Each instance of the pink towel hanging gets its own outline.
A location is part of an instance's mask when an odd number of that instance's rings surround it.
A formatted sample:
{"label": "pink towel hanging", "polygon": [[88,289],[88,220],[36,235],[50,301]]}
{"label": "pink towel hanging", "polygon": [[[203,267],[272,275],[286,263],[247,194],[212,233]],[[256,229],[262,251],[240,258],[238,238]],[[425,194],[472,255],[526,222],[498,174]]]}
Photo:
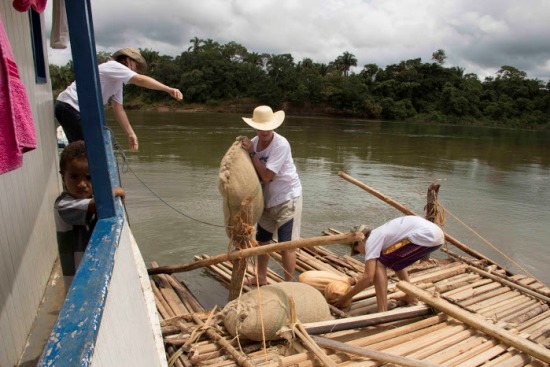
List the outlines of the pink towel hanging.
{"label": "pink towel hanging", "polygon": [[17,66],[15,62],[9,41],[5,32],[1,16],[0,19],[0,174],[19,168],[23,162],[22,153],[29,151],[36,148],[36,135],[32,118],[32,113],[24,85],[20,79]]}
{"label": "pink towel hanging", "polygon": [[36,12],[41,13],[43,12],[46,6],[47,0],[14,0],[13,2],[13,6],[16,10],[20,12],[24,12],[28,11],[31,6]]}

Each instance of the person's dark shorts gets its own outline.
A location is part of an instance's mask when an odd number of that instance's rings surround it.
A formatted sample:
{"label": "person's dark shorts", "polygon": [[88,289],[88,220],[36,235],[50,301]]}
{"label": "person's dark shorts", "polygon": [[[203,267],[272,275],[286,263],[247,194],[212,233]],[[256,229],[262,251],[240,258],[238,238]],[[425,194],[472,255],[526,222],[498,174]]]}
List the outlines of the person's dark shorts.
{"label": "person's dark shorts", "polygon": [[[294,221],[295,220],[291,219],[277,229],[278,242],[286,242],[292,240],[292,233]],[[256,240],[259,242],[270,242],[273,238],[273,234],[262,227],[258,224],[257,229]]]}
{"label": "person's dark shorts", "polygon": [[435,251],[441,247],[441,245],[433,247],[429,247],[421,246],[411,243],[410,243],[386,255],[382,254],[378,259],[383,265],[395,271],[401,270],[409,266],[418,260],[422,258],[430,253]]}
{"label": "person's dark shorts", "polygon": [[69,143],[80,140],[84,140],[83,136],[81,124],[80,112],[66,102],[56,101],[55,106],[55,116],[59,123],[63,129]]}

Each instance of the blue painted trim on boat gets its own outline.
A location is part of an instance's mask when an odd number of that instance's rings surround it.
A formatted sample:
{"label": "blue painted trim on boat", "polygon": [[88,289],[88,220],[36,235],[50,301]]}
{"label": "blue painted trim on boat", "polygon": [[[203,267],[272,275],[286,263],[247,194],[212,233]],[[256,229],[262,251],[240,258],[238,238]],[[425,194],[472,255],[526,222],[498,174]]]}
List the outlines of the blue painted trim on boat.
{"label": "blue painted trim on boat", "polygon": [[109,161],[114,158],[109,158],[106,140],[107,134],[104,109],[100,86],[99,74],[97,64],[91,5],[89,0],[69,1],[65,2],[77,90],[78,94],[82,128],[85,141],[98,218],[109,218],[115,215],[115,208],[112,193],[115,183],[111,180],[112,176],[108,169]]}
{"label": "blue painted trim on boat", "polygon": [[119,215],[112,218],[101,219],[97,223],[89,244],[59,315],[40,360],[37,366],[89,366],[91,362],[103,313],[114,266],[115,254],[119,244],[124,223],[121,206],[119,203],[118,207]]}

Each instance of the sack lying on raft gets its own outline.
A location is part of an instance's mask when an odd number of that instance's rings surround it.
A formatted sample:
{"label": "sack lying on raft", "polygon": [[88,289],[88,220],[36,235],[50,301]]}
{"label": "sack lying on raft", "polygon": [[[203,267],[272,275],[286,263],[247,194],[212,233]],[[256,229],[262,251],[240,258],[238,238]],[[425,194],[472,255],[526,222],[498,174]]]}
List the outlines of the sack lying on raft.
{"label": "sack lying on raft", "polygon": [[[257,174],[252,163],[248,153],[241,146],[241,140],[243,137],[239,136],[226,153],[222,159],[220,166],[218,188],[223,198],[223,208],[225,223],[226,226],[232,226],[240,222],[254,225],[259,218],[263,210],[263,199],[262,188]],[[243,204],[250,202],[250,216],[247,217],[237,218]],[[226,227],[227,236],[232,239],[231,228]]]}
{"label": "sack lying on raft", "polygon": [[224,324],[228,332],[232,335],[251,340],[263,341],[262,328],[262,321],[265,334],[265,340],[273,340],[283,338],[278,333],[282,328],[291,326],[291,318],[289,298],[294,300],[296,315],[297,319],[303,323],[332,320],[328,305],[322,295],[314,288],[306,284],[295,282],[283,282],[272,285],[264,286],[249,292],[230,302],[224,308]]}
{"label": "sack lying on raft", "polygon": [[[300,274],[298,278],[299,282],[310,285],[315,288],[323,294],[327,302],[331,302],[340,296],[348,292],[351,288],[351,284],[352,278],[338,275],[329,271],[322,271],[313,270],[309,271],[306,271]],[[351,298],[350,301],[343,307],[347,307],[351,302]]]}

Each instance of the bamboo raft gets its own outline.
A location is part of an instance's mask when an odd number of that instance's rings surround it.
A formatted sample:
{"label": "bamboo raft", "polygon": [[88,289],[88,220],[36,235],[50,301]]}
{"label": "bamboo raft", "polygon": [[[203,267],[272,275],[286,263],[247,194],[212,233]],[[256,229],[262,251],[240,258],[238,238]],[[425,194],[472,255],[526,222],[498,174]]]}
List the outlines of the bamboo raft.
{"label": "bamboo raft", "polygon": [[[446,247],[437,252],[445,259],[420,261],[409,268],[411,283],[401,282],[389,271],[388,291],[389,311],[377,313],[375,292],[372,287],[357,294],[349,308],[342,310],[329,306],[335,320],[306,324],[297,323],[294,339],[266,342],[239,341],[231,337],[216,317],[217,310],[205,310],[186,286],[171,273],[202,266],[227,288],[231,286],[232,260],[243,254],[217,256],[199,255],[190,266],[165,269],[153,264],[149,271],[161,325],[169,366],[280,366],[425,366],[548,366],[550,362],[550,289],[536,279],[522,275],[513,275],[487,258],[456,254]],[[299,273],[310,270],[323,270],[350,277],[363,273],[364,264],[349,256],[340,256],[326,246],[312,246],[308,240],[298,244],[296,269]],[[332,229],[324,231],[325,244],[330,245],[332,239],[345,240],[346,235]],[[407,293],[422,301],[418,306],[407,306],[403,299]],[[268,284],[284,281],[275,271],[268,269]],[[250,277],[254,274],[252,265],[248,264],[245,276]],[[282,261],[277,253],[271,253],[273,260]],[[243,292],[251,290],[244,285]]]}

